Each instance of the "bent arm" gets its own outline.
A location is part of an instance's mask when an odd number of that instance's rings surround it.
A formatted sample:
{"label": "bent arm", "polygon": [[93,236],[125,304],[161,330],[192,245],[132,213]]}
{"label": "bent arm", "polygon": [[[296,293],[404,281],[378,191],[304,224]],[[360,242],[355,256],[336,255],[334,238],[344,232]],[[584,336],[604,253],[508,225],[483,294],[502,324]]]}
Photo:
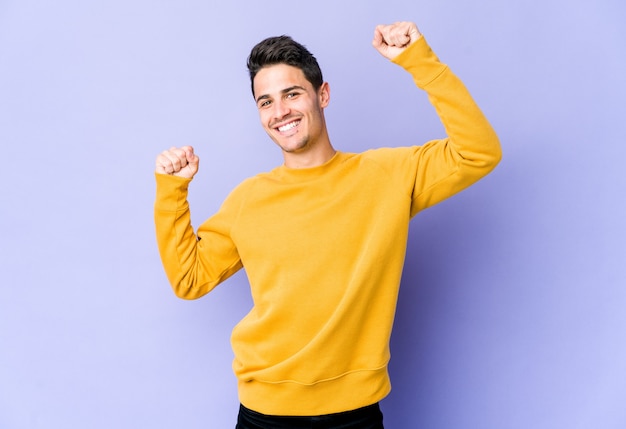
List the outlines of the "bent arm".
{"label": "bent arm", "polygon": [[501,147],[496,133],[473,99],[463,83],[445,64],[441,63],[423,36],[392,60],[410,73],[417,86],[426,91],[429,98],[444,126],[447,134],[447,138],[432,141],[421,147],[417,154],[412,211],[412,215],[457,193],[471,185],[494,169],[501,159]]}
{"label": "bent arm", "polygon": [[208,293],[216,286],[241,268],[241,263],[235,246],[230,238],[226,212],[220,212],[203,224],[202,240],[197,237],[193,229],[187,197],[190,179],[160,174],[156,174],[157,192],[154,210],[155,227],[158,247],[164,269],[174,291],[178,297],[186,299],[196,299]]}

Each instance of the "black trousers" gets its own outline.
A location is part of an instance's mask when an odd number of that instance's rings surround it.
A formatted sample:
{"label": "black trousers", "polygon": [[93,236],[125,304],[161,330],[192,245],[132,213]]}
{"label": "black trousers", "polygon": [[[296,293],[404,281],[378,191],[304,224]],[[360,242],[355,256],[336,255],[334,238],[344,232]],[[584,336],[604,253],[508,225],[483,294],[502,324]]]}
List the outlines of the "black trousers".
{"label": "black trousers", "polygon": [[332,414],[316,416],[277,416],[265,415],[251,410],[240,404],[240,407],[237,424],[235,429],[353,429],[384,429],[383,424],[383,416],[378,403],[351,411]]}

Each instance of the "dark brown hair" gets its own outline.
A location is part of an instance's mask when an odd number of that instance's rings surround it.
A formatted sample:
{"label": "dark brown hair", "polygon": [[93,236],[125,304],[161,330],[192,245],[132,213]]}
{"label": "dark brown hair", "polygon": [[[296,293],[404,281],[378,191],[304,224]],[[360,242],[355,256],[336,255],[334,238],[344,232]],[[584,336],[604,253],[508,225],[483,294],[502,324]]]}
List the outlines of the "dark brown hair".
{"label": "dark brown hair", "polygon": [[247,61],[247,66],[250,77],[252,92],[254,96],[254,79],[257,73],[264,67],[279,64],[286,64],[300,69],[316,91],[320,88],[323,83],[322,73],[316,58],[301,44],[295,41],[290,36],[282,35],[284,36],[270,37],[260,42],[252,49]]}

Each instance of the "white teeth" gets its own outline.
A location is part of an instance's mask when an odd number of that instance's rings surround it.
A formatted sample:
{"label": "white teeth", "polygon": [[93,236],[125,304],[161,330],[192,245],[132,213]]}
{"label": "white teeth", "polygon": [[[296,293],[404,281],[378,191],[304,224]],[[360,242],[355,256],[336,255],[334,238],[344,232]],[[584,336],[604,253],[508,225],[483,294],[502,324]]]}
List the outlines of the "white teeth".
{"label": "white teeth", "polygon": [[293,128],[299,124],[299,121],[295,121],[287,124],[278,128],[278,129],[280,132],[284,132],[289,130]]}

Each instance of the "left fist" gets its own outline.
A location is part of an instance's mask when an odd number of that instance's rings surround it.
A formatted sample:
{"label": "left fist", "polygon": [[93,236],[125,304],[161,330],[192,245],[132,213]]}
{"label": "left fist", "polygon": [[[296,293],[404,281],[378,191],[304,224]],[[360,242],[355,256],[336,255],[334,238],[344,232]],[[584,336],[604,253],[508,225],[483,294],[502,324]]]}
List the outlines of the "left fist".
{"label": "left fist", "polygon": [[420,38],[421,34],[415,23],[409,22],[398,22],[388,25],[377,25],[374,32],[374,37],[372,44],[377,51],[387,59],[391,59],[397,56],[411,44]]}

